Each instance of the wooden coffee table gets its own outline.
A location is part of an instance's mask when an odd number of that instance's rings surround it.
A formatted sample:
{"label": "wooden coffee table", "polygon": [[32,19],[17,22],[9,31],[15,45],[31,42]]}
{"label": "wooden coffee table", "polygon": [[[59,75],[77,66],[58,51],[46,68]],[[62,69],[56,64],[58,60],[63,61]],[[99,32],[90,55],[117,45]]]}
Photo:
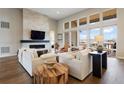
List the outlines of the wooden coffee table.
{"label": "wooden coffee table", "polygon": [[62,84],[67,83],[68,79],[68,66],[66,64],[54,63],[45,63],[43,64],[42,64],[37,67],[35,72],[34,73],[34,83],[37,84]]}

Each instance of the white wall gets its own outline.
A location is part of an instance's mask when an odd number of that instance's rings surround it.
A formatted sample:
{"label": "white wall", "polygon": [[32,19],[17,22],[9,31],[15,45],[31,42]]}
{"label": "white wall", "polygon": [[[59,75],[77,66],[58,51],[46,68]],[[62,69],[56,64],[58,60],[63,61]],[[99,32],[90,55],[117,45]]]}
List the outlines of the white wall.
{"label": "white wall", "polygon": [[50,31],[54,31],[55,32],[55,36],[56,36],[57,26],[57,22],[54,20],[44,15],[40,14],[36,12],[31,11],[28,9],[9,9],[5,8],[7,9],[0,8],[0,20],[4,20],[3,19],[9,22],[10,22],[10,29],[8,30],[1,30],[0,28],[0,48],[3,47],[10,47],[10,53],[4,54],[3,56],[0,52],[0,57],[10,56],[15,55],[17,54],[17,50],[20,48],[21,48],[20,40],[24,39],[29,40],[30,38],[30,33],[31,29],[36,30],[41,30],[46,31],[46,38],[44,39],[49,40],[49,37]]}
{"label": "white wall", "polygon": [[0,47],[10,47],[10,53],[5,54],[1,54],[0,52],[0,57],[7,56],[16,55],[17,53],[18,48],[20,48],[20,41],[22,38],[22,10],[20,9],[6,9],[0,8],[0,20],[5,20],[9,22],[10,22],[10,29],[6,30],[4,30],[0,29]]}
{"label": "white wall", "polygon": [[117,9],[118,16],[117,14],[118,19],[117,23],[118,27],[118,32],[117,45],[117,57],[124,59],[124,8],[120,8],[122,9]]}
{"label": "white wall", "polygon": [[56,35],[57,27],[57,22],[54,20],[46,16],[41,14],[28,9],[23,9],[23,40],[30,40],[30,34],[31,30],[34,30],[45,31],[45,40],[50,40],[50,31],[54,31]]}
{"label": "white wall", "polygon": [[36,12],[32,11],[28,9],[23,9],[23,39],[25,40],[29,40],[30,38],[30,31],[32,30],[36,30],[45,31],[46,33],[46,38],[44,38],[48,40],[49,38],[49,31],[53,30],[56,31],[57,26],[57,22],[56,21],[51,19],[46,16]]}

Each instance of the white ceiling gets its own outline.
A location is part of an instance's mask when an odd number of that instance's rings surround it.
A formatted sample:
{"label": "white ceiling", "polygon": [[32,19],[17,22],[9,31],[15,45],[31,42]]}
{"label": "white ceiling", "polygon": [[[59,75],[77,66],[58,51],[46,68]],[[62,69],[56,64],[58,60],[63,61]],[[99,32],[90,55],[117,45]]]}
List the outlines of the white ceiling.
{"label": "white ceiling", "polygon": [[42,14],[46,15],[51,18],[56,20],[60,20],[61,19],[69,16],[79,12],[82,11],[86,10],[88,8],[30,8],[30,10],[41,13]]}

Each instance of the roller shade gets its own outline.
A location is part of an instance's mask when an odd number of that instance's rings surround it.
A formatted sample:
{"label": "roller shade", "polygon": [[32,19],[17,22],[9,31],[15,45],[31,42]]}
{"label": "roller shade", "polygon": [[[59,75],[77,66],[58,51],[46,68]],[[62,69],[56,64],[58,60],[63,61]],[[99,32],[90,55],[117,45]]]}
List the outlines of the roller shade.
{"label": "roller shade", "polygon": [[112,19],[117,17],[117,15],[116,11],[117,13],[116,9],[111,9],[113,10],[109,10],[105,12],[103,12],[103,20],[105,20]]}
{"label": "roller shade", "polygon": [[73,20],[75,21],[71,21],[71,28],[73,28],[77,27],[77,20]]}
{"label": "roller shade", "polygon": [[100,20],[100,14],[94,14],[96,15],[91,15],[90,18],[90,23],[99,22]]}
{"label": "roller shade", "polygon": [[83,25],[87,24],[87,18],[86,17],[84,18],[79,19],[79,25]]}

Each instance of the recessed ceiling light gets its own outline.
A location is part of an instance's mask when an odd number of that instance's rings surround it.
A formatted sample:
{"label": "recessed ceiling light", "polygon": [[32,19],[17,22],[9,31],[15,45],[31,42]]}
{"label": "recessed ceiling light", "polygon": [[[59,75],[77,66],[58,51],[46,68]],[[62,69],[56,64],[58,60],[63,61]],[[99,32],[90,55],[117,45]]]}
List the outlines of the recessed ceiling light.
{"label": "recessed ceiling light", "polygon": [[60,11],[55,12],[58,14],[60,14]]}

